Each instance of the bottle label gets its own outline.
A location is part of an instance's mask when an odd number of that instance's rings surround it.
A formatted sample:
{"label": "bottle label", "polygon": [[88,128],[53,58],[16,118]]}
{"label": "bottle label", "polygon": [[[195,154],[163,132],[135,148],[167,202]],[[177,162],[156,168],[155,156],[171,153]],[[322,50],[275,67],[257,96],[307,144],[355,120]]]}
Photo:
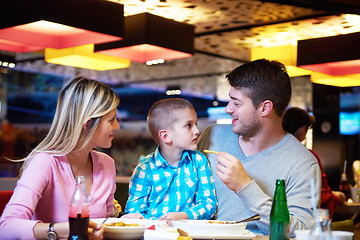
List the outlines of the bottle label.
{"label": "bottle label", "polygon": [[78,205],[70,204],[69,209],[69,217],[73,218],[77,218],[79,215],[80,213],[80,217],[84,218],[88,218],[90,214],[89,213],[89,205],[87,204],[80,204]]}
{"label": "bottle label", "polygon": [[286,240],[290,239],[290,232],[289,223],[279,222],[271,222],[270,227],[270,240]]}

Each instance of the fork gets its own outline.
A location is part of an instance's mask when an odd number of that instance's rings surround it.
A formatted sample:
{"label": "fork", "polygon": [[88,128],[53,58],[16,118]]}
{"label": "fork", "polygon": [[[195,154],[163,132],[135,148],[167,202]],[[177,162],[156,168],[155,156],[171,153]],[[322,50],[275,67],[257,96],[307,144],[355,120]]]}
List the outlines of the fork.
{"label": "fork", "polygon": [[253,221],[260,220],[260,215],[258,214],[255,215],[250,217],[242,220],[229,222],[225,222],[225,224],[236,224],[240,223]]}
{"label": "fork", "polygon": [[100,224],[104,224],[108,219],[108,216],[107,218],[105,218],[103,222]]}

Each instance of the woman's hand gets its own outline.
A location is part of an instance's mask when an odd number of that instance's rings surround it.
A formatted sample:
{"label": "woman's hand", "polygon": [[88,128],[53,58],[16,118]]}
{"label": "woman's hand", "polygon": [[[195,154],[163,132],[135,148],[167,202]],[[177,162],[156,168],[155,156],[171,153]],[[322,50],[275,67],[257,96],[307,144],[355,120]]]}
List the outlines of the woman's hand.
{"label": "woman's hand", "polygon": [[94,222],[90,221],[89,220],[88,231],[88,235],[90,240],[99,240],[103,239],[103,234],[105,229],[103,224],[98,224]]}

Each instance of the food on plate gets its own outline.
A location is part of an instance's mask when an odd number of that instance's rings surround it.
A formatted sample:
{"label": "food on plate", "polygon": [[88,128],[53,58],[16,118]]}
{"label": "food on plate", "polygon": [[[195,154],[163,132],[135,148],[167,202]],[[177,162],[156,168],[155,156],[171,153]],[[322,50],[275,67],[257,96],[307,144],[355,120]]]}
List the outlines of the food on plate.
{"label": "food on plate", "polygon": [[138,227],[143,226],[135,223],[130,223],[128,224],[121,221],[120,222],[106,223],[105,226],[116,226],[131,227]]}
{"label": "food on plate", "polygon": [[193,238],[192,237],[184,236],[180,236],[176,239],[179,240],[192,240]]}
{"label": "food on plate", "polygon": [[219,153],[217,151],[209,150],[204,150],[205,153],[210,153],[218,155]]}
{"label": "food on plate", "polygon": [[213,224],[222,224],[231,223],[228,221],[223,221],[209,220],[208,223]]}

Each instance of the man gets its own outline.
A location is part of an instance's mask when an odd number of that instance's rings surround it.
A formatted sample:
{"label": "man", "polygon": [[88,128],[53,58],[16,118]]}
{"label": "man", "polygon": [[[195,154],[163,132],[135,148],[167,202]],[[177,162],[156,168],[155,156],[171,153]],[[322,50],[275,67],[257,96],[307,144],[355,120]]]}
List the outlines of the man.
{"label": "man", "polygon": [[219,203],[217,219],[226,220],[238,220],[256,214],[261,214],[261,220],[248,223],[248,229],[254,232],[260,232],[268,236],[270,221],[269,217],[275,186],[276,179],[284,179],[286,184],[287,201],[291,217],[290,229],[292,238],[296,229],[306,229],[311,227],[312,213],[310,186],[311,179],[314,179],[315,187],[315,202],[319,203],[320,183],[320,170],[316,158],[293,136],[282,129],[282,115],[291,98],[291,82],[284,65],[276,61],[262,59],[247,63],[238,67],[228,74],[227,78],[231,86],[229,94],[231,100],[228,104],[225,111],[232,117],[232,125],[214,125],[205,130],[200,138],[199,150],[208,149],[218,151],[217,155],[211,154],[207,155],[212,166]]}

